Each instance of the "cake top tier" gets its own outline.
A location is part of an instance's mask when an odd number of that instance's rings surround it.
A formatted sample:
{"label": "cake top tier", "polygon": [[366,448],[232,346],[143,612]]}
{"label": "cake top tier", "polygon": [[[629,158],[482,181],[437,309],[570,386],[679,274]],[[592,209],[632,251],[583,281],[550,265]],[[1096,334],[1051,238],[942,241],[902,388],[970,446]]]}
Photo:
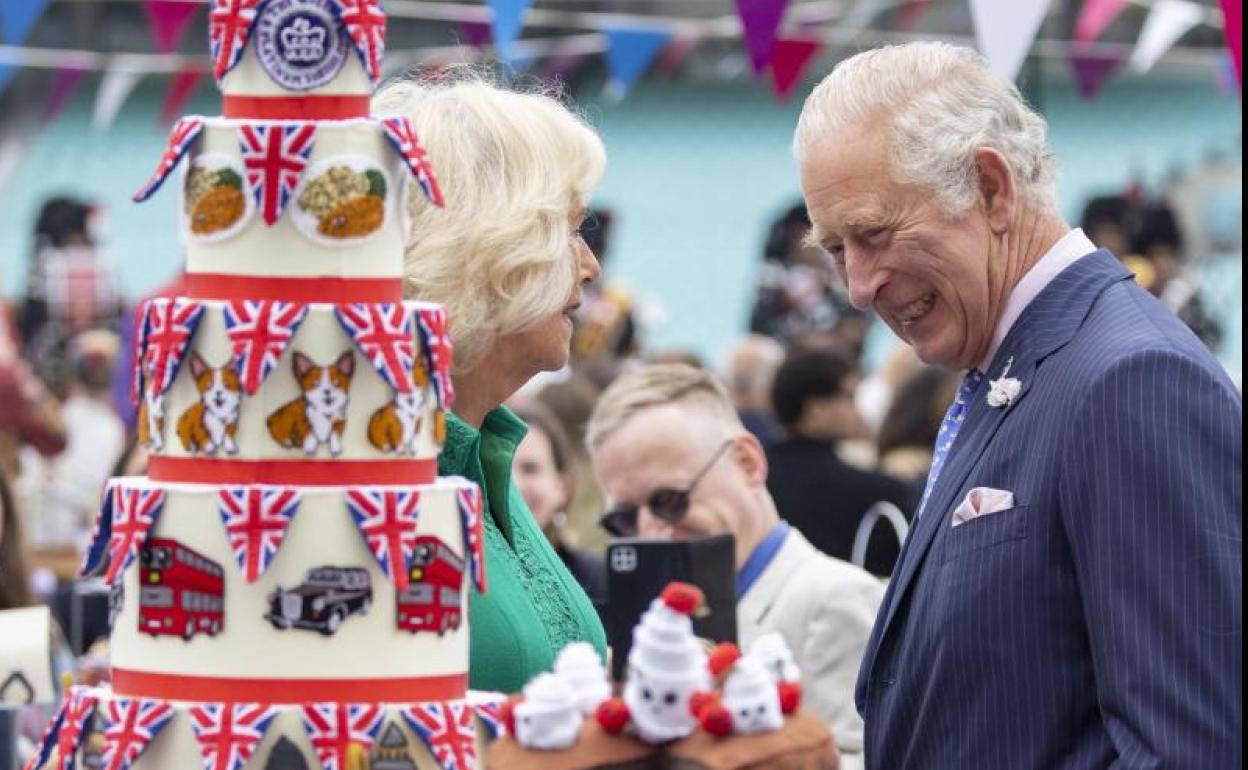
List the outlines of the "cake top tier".
{"label": "cake top tier", "polygon": [[263,119],[340,119],[367,116],[369,95],[380,78],[387,22],[379,0],[212,0],[209,29],[213,72],[223,95],[223,113],[228,117]]}

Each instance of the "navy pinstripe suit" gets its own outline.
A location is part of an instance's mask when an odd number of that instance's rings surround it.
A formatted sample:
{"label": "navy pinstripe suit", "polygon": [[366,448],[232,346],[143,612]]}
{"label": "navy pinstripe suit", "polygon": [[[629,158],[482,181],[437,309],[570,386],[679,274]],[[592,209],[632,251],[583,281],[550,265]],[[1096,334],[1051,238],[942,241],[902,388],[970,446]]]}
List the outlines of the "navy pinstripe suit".
{"label": "navy pinstripe suit", "polygon": [[[1010,407],[996,410],[987,404],[988,378],[981,384],[930,500],[905,545],[865,655],[855,696],[865,720],[865,753],[869,770],[971,770],[1230,769],[1242,764],[1242,400],[1219,366],[1192,334],[1132,281],[1112,255],[1099,250],[1068,267],[1030,304],[1008,334],[986,375],[997,378],[1009,357],[1024,390]],[[1012,490],[1016,507],[950,527],[951,512],[972,487]]]}

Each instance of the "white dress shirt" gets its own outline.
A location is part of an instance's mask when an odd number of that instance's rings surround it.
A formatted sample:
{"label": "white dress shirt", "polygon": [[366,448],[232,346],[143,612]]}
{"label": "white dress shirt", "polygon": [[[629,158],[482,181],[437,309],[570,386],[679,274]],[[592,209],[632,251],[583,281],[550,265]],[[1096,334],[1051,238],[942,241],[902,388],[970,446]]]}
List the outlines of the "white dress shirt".
{"label": "white dress shirt", "polygon": [[[992,342],[986,356],[979,366],[979,371],[988,374],[987,370],[1008,333],[1026,308],[1049,284],[1060,273],[1079,259],[1097,250],[1095,246],[1080,228],[1075,228],[1059,239],[1023,277],[1015,287],[1009,296],[993,336]],[[1000,376],[999,372],[991,375]]]}

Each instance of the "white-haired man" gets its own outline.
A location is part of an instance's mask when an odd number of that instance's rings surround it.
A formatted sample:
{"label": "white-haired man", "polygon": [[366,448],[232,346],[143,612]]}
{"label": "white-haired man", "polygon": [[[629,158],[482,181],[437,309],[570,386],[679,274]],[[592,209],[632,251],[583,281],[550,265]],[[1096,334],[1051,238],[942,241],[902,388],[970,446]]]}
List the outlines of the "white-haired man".
{"label": "white-haired man", "polygon": [[864,570],[820,553],[795,529],[782,522],[767,488],[767,458],[759,440],[744,427],[724,386],[710,374],[686,364],[652,364],[622,376],[602,393],[589,423],[586,436],[595,473],[611,506],[601,522],[612,534],[667,539],[686,539],[731,532],[736,541],[738,637],[745,648],[766,632],[778,631],[792,650],[803,679],[805,705],[830,725],[842,754],[842,769],[861,768],[862,723],[853,705],[853,685],[871,627],[884,587]]}
{"label": "white-haired man", "polygon": [[941,431],[926,489],[864,658],[855,697],[866,722],[866,765],[874,770],[1228,768],[1242,765],[1242,401],[1232,384],[1196,338],[1131,280],[1126,270],[1059,217],[1052,188],[1055,171],[1043,120],[971,50],[925,42],[864,52],[841,63],[811,94],[800,117],[794,144],[815,239],[835,258],[856,307],[873,309],[928,363],[968,371]]}

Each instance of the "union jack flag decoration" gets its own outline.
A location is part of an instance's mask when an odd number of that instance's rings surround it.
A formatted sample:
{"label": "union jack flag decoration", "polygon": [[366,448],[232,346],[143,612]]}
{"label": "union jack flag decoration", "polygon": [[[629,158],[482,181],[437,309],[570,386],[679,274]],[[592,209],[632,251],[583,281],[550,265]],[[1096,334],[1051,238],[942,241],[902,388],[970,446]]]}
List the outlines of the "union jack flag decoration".
{"label": "union jack flag decoration", "polygon": [[271,226],[278,220],[292,196],[307,165],[314,143],[316,125],[312,122],[287,122],[283,123],[250,123],[239,127],[240,146],[248,185],[267,225]]}
{"label": "union jack flag decoration", "polygon": [[183,297],[162,297],[148,300],[145,316],[143,348],[143,377],[154,395],[163,395],[172,383],[203,313],[203,306],[199,301]]}
{"label": "union jack flag decoration", "polygon": [[84,577],[95,573],[103,563],[111,537],[112,518],[115,495],[115,486],[119,480],[110,480],[104,487],[92,530],[92,540],[84,555],[83,563],[80,568],[79,575]]}
{"label": "union jack flag decoration", "polygon": [[257,15],[257,10],[262,0],[211,0],[212,4],[209,13],[210,37],[210,46],[214,77],[219,83],[224,77],[241,59]]}
{"label": "union jack flag decoration", "polygon": [[413,390],[412,374],[415,352],[413,312],[405,303],[352,303],[336,305],[335,311],[340,324],[357,347],[370,361],[376,370],[393,389],[402,393],[409,393]]}
{"label": "union jack flag decoration", "polygon": [[425,150],[421,144],[413,126],[406,117],[392,117],[381,120],[384,134],[390,142],[420,186],[426,197],[433,205],[440,207],[444,206],[444,199]]}
{"label": "union jack flag decoration", "polygon": [[44,767],[50,758],[53,749],[58,746],[59,736],[64,724],[70,705],[70,698],[66,697],[62,701],[52,719],[45,728],[44,732],[39,742],[39,750],[27,761],[22,770],[37,770]]}
{"label": "union jack flag decoration", "polygon": [[176,122],[170,136],[167,148],[151,177],[133,197],[134,202],[144,202],[156,192],[202,132],[204,125],[203,119],[196,117],[183,117]]}
{"label": "union jack flag decoration", "polygon": [[277,713],[277,707],[251,703],[213,703],[193,707],[187,711],[199,745],[205,770],[241,770],[262,740],[271,721]]}
{"label": "union jack flag decoration", "polygon": [[449,334],[449,326],[445,310],[439,306],[422,305],[417,307],[417,320],[422,342],[422,352],[425,356],[438,400],[439,408],[448,410],[455,400],[451,374],[453,359],[453,348]]}
{"label": "union jack flag decoration", "polygon": [[346,770],[348,749],[351,743],[359,744],[366,750],[371,747],[381,727],[385,714],[380,705],[373,704],[319,703],[303,706],[303,723],[323,770]]}
{"label": "union jack flag decoration", "polygon": [[405,590],[409,584],[409,569],[417,536],[416,528],[418,516],[419,493],[413,490],[376,487],[347,490],[347,505],[361,535],[386,576],[393,580],[398,590]]}
{"label": "union jack flag decoration", "polygon": [[174,713],[171,705],[165,701],[114,696],[107,706],[103,763],[104,770],[128,770],[155,737],[167,724]]}
{"label": "union jack flag decoration", "polygon": [[362,64],[371,80],[375,82],[381,77],[381,62],[384,51],[386,27],[386,17],[382,9],[380,0],[335,0],[335,7],[353,42]]}
{"label": "union jack flag decoration", "polygon": [[472,579],[479,593],[486,594],[487,586],[485,571],[483,502],[480,489],[476,484],[464,480],[462,485],[456,490],[457,504],[460,513],[465,542],[469,556],[469,562]]}
{"label": "union jack flag decoration", "polygon": [[300,495],[296,487],[284,487],[242,486],[218,490],[218,508],[230,546],[247,582],[254,582],[267,570],[282,545],[288,527],[300,504]]}
{"label": "union jack flag decoration", "polygon": [[163,489],[144,486],[138,484],[130,485],[121,480],[111,486],[114,497],[111,507],[112,514],[109,529],[109,565],[105,575],[106,582],[112,584],[134,559],[163,508],[166,493]]}
{"label": "union jack flag decoration", "polygon": [[476,715],[486,727],[492,737],[497,738],[506,734],[506,729],[504,721],[501,716],[501,708],[506,699],[502,693],[469,693],[470,705]]}
{"label": "union jack flag decoration", "polygon": [[145,303],[139,303],[132,312],[134,335],[132,353],[132,363],[130,396],[132,404],[138,405],[142,393],[143,381],[143,364],[145,341],[147,331],[146,316],[147,309]]}
{"label": "union jack flag decoration", "polygon": [[263,381],[274,368],[308,312],[308,306],[304,303],[263,300],[234,300],[225,305],[224,313],[227,335],[231,341],[238,374],[245,392],[254,396]]}
{"label": "union jack flag decoration", "polygon": [[402,709],[403,717],[424,742],[443,770],[476,770],[477,766],[475,727],[472,708],[465,703],[444,701],[409,705]]}
{"label": "union jack flag decoration", "polygon": [[57,736],[58,762],[52,770],[72,770],[75,766],[75,757],[84,736],[84,730],[87,722],[94,714],[99,701],[98,695],[82,687],[72,687],[66,698],[64,719]]}

